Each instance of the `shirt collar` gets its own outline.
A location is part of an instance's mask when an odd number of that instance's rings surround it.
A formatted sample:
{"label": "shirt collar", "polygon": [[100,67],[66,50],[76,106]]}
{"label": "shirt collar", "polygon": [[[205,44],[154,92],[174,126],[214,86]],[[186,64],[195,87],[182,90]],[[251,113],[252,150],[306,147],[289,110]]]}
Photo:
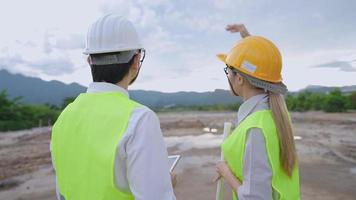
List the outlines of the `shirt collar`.
{"label": "shirt collar", "polygon": [[129,94],[127,90],[117,85],[111,83],[103,82],[91,82],[88,87],[86,92],[88,93],[92,93],[109,92],[120,92],[124,94],[128,97],[129,97]]}
{"label": "shirt collar", "polygon": [[241,104],[241,106],[240,106],[237,114],[238,118],[238,124],[240,124],[246,117],[252,113],[260,102],[265,103],[267,104],[268,98],[268,94],[266,93],[257,95],[251,97]]}

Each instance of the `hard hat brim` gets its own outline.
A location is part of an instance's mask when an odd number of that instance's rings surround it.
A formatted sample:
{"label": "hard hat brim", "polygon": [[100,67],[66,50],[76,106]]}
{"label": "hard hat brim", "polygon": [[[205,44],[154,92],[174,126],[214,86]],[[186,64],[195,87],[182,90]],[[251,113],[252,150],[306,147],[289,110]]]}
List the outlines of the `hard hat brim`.
{"label": "hard hat brim", "polygon": [[282,82],[275,83],[259,79],[251,76],[235,68],[234,70],[235,70],[243,77],[252,85],[258,88],[264,89],[271,92],[276,93],[283,94],[283,95],[287,93],[288,91],[287,86]]}
{"label": "hard hat brim", "polygon": [[220,60],[225,63],[226,63],[226,59],[227,55],[225,54],[218,54],[217,56],[219,60]]}
{"label": "hard hat brim", "polygon": [[120,64],[129,63],[129,62],[133,57],[136,54],[140,52],[137,50],[133,50],[131,51],[125,51],[119,52],[115,54],[92,54],[90,55],[91,65],[105,65]]}
{"label": "hard hat brim", "polygon": [[118,52],[129,51],[133,50],[142,49],[143,49],[143,46],[142,45],[138,45],[140,46],[128,47],[115,48],[109,49],[98,49],[100,50],[84,49],[86,50],[82,53],[86,55],[95,54],[112,53]]}

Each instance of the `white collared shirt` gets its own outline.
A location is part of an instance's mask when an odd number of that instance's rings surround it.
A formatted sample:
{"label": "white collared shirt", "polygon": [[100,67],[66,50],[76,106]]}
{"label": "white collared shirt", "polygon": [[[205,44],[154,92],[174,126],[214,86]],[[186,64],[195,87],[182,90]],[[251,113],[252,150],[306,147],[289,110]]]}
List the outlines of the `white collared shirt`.
{"label": "white collared shirt", "polygon": [[[155,113],[147,107],[143,106],[135,109],[132,114],[129,120],[128,126],[121,140],[118,145],[116,152],[115,166],[113,166],[115,177],[115,183],[117,188],[122,191],[131,192],[134,196],[136,200],[174,200],[176,199],[173,191],[169,169],[167,148],[164,142],[160,127],[159,119]],[[89,85],[86,93],[109,92],[120,92],[128,96],[130,95],[127,90],[114,84],[102,82],[94,82]],[[57,196],[59,195],[57,191]]]}

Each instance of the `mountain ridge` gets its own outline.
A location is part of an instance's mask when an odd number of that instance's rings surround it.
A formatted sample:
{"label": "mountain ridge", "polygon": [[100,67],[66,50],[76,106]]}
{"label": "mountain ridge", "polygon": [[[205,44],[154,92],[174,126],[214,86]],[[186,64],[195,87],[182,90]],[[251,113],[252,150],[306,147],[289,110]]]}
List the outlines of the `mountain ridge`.
{"label": "mountain ridge", "polygon": [[[56,80],[46,81],[39,78],[25,76],[21,74],[13,74],[5,70],[0,70],[0,90],[6,90],[10,99],[21,95],[23,98],[23,102],[31,104],[43,104],[47,103],[55,105],[61,105],[65,97],[74,97],[86,91],[86,87],[74,82],[69,84],[64,83]],[[130,97],[138,102],[150,107],[160,107],[176,105],[183,106],[201,105],[222,104],[231,104],[241,102],[239,97],[232,96],[228,90],[216,89],[217,90],[206,92],[182,91],[169,93],[151,90],[129,90]]]}
{"label": "mountain ridge", "polygon": [[[65,97],[74,97],[86,91],[86,87],[74,82],[68,84],[55,80],[47,81],[34,77],[30,77],[20,74],[13,74],[4,69],[0,69],[0,90],[7,90],[8,96],[12,98],[19,96],[23,96],[23,102],[31,104],[43,104],[47,103],[55,105],[61,105]],[[129,90],[130,97],[140,103],[150,107],[181,106],[206,105],[219,104],[228,104],[241,103],[241,99],[232,95],[229,90],[217,89],[213,91],[201,92],[190,91],[168,92],[163,92],[151,90],[140,90]],[[321,93],[327,93],[334,89],[339,88],[343,93],[356,92],[356,85],[340,87],[331,87],[316,85],[310,85],[305,88],[296,92],[291,92],[291,94],[297,94],[301,92],[307,91]]]}

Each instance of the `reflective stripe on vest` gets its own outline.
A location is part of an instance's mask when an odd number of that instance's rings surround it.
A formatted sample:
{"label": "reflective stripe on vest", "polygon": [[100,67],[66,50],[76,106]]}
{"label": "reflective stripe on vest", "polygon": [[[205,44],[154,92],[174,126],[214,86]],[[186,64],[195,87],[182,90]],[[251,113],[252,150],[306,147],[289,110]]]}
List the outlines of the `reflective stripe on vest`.
{"label": "reflective stripe on vest", "polygon": [[129,200],[134,199],[132,194],[123,192],[118,190],[115,185],[114,172],[114,166],[116,150],[124,132],[128,125],[129,119],[134,109],[142,105],[130,100],[125,94],[118,92],[106,92],[104,93],[83,93],[78,96],[75,101],[67,106],[61,114],[53,127],[52,132],[51,144],[52,148],[52,156],[57,178],[59,190],[66,200]]}
{"label": "reflective stripe on vest", "polygon": [[[261,129],[265,139],[266,148],[268,157],[272,172],[272,186],[275,191],[279,193],[280,199],[285,200],[300,200],[300,192],[298,163],[296,165],[290,178],[284,171],[280,163],[280,154],[278,133],[270,110],[264,110],[255,112],[244,119],[232,133],[224,142],[221,147],[226,161],[233,174],[243,183],[244,178],[243,175],[243,156],[245,151],[246,135],[251,128],[257,128]],[[233,199],[236,199],[236,194],[234,190]]]}

